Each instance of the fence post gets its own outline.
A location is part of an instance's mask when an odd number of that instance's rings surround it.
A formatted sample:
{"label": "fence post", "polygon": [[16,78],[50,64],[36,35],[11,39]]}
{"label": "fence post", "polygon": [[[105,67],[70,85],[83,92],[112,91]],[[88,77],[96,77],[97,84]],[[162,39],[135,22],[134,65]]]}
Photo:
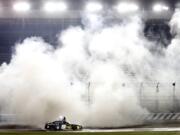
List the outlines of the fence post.
{"label": "fence post", "polygon": [[175,89],[176,83],[174,83],[176,82],[172,83],[173,87],[173,112],[177,111],[176,110],[176,102],[175,104],[176,100],[175,98],[177,98],[175,96],[176,92],[175,94]]}
{"label": "fence post", "polygon": [[142,94],[143,86],[143,82],[140,83],[139,95],[140,105],[143,106],[142,103]]}
{"label": "fence post", "polygon": [[156,86],[156,104],[155,105],[156,109],[155,107],[156,110],[154,111],[159,112],[159,83],[160,85],[159,81]]}

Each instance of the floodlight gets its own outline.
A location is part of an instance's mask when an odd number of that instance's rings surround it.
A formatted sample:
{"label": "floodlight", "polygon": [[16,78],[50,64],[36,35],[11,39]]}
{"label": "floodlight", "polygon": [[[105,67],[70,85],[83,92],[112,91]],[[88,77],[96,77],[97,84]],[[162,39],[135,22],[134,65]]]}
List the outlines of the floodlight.
{"label": "floodlight", "polygon": [[163,4],[155,4],[153,7],[153,11],[155,12],[168,11],[169,9],[169,7]]}
{"label": "floodlight", "polygon": [[14,3],[13,8],[15,11],[21,12],[25,12],[30,10],[31,6],[29,3],[24,1],[25,2],[18,2]]}
{"label": "floodlight", "polygon": [[62,2],[48,2],[44,4],[44,10],[47,12],[53,13],[52,12],[54,13],[55,12],[62,12],[66,10],[67,10],[67,6],[64,2],[60,1]]}
{"label": "floodlight", "polygon": [[122,2],[120,3],[119,3],[117,7],[117,11],[120,13],[124,13],[135,12],[139,10],[139,6],[137,4],[133,3]]}
{"label": "floodlight", "polygon": [[89,12],[98,12],[102,10],[103,8],[102,4],[101,4],[97,2],[90,2],[88,3],[87,3],[86,7],[86,11]]}

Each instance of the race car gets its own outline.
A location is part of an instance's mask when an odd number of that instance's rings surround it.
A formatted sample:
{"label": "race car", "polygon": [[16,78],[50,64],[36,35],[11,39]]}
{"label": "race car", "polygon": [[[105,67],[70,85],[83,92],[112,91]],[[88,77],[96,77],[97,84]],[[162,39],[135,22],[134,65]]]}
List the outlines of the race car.
{"label": "race car", "polygon": [[63,120],[59,120],[51,122],[45,124],[45,128],[46,130],[61,131],[65,131],[68,130],[66,131],[71,130],[81,130],[84,128],[80,125],[75,124],[71,124],[67,122],[66,123],[65,117]]}

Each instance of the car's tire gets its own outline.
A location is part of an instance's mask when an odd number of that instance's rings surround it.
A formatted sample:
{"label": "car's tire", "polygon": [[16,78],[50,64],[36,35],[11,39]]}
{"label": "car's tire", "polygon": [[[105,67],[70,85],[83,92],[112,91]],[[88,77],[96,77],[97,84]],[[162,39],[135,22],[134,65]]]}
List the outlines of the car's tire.
{"label": "car's tire", "polygon": [[76,124],[72,125],[72,130],[82,130],[84,128],[80,125],[74,125]]}
{"label": "car's tire", "polygon": [[55,125],[57,126],[55,127],[57,131],[60,130],[60,126],[59,125]]}
{"label": "car's tire", "polygon": [[49,125],[45,125],[45,129],[49,129]]}
{"label": "car's tire", "polygon": [[76,125],[72,125],[72,130],[77,130],[77,126]]}

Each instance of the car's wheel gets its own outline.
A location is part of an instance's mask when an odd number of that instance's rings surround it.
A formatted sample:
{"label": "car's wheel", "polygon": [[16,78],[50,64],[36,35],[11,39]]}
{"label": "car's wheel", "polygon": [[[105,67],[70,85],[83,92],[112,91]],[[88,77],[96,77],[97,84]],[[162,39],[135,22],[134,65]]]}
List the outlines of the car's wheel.
{"label": "car's wheel", "polygon": [[72,125],[72,130],[77,130],[77,126],[76,125]]}
{"label": "car's wheel", "polygon": [[49,129],[49,125],[45,125],[45,129]]}
{"label": "car's wheel", "polygon": [[56,130],[60,130],[60,126],[58,125],[56,125]]}

